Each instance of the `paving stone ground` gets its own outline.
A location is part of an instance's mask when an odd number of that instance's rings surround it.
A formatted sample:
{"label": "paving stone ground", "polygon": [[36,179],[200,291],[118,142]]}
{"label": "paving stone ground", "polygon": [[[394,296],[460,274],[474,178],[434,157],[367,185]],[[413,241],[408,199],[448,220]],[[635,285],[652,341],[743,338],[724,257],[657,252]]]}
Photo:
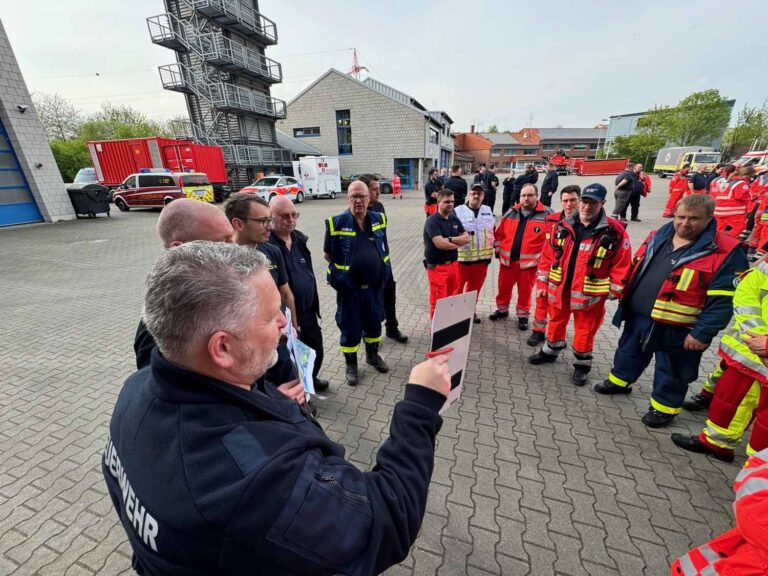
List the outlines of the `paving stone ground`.
{"label": "paving stone ground", "polygon": [[[742,449],[734,465],[679,451],[669,440],[671,431],[699,432],[704,416],[683,413],[669,430],[649,431],[639,421],[648,404],[649,373],[643,376],[631,397],[604,397],[569,383],[572,357],[568,351],[556,364],[535,368],[524,361],[532,351],[512,321],[493,323],[487,320],[475,328],[462,400],[447,413],[439,437],[427,512],[420,534],[408,558],[388,575],[662,575],[676,556],[731,526],[732,482],[744,458]],[[161,249],[155,233],[157,211],[137,211],[94,220],[0,229],[0,574],[130,574],[130,549],[112,508],[98,467],[110,416],[120,384],[134,369],[132,342],[142,303],[145,275]],[[312,200],[301,205],[300,228],[310,235],[320,287],[327,362],[322,373],[333,381],[328,400],[321,404],[319,418],[330,437],[344,445],[350,460],[365,470],[372,465],[411,366],[421,358],[429,343],[427,285],[423,268],[421,192],[409,192],[403,201],[383,198],[389,214],[389,236],[398,288],[398,309],[402,330],[412,337],[408,345],[385,342],[382,353],[393,369],[384,376],[366,368],[362,384],[354,389],[343,384],[343,361],[336,350],[335,297],[325,282],[321,255],[322,219],[343,210],[344,200]],[[642,208],[643,223],[629,225],[634,248],[658,224],[668,181],[654,180],[654,192]],[[610,304],[606,322],[596,339],[592,384],[607,376],[619,332],[607,322],[616,305]],[[483,317],[492,311],[498,267],[495,261],[478,305]],[[714,365],[714,352],[706,353],[701,376]],[[586,184],[595,178],[567,177],[560,182]],[[596,179],[610,187],[613,176]]]}

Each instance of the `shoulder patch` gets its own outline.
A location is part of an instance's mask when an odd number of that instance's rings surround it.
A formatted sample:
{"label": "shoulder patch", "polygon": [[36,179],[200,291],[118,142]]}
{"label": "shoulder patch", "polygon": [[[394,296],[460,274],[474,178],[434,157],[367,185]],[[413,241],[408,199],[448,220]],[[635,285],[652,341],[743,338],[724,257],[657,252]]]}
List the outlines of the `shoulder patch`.
{"label": "shoulder patch", "polygon": [[222,439],[224,445],[240,469],[244,476],[246,476],[260,469],[267,463],[269,458],[267,452],[255,435],[251,433],[242,426],[238,427],[226,434]]}
{"label": "shoulder patch", "polygon": [[630,241],[629,239],[625,239],[623,243],[623,248],[626,250],[630,249],[631,246]]}

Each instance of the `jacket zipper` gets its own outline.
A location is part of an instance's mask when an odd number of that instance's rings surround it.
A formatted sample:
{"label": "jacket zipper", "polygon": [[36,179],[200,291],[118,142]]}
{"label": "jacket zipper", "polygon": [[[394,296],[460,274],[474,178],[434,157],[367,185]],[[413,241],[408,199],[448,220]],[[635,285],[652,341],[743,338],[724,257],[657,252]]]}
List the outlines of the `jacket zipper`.
{"label": "jacket zipper", "polygon": [[319,472],[315,472],[314,477],[318,480],[331,486],[338,491],[341,495],[347,499],[355,502],[368,504],[369,500],[367,496],[354,492],[345,489],[339,481],[333,476],[324,476]]}

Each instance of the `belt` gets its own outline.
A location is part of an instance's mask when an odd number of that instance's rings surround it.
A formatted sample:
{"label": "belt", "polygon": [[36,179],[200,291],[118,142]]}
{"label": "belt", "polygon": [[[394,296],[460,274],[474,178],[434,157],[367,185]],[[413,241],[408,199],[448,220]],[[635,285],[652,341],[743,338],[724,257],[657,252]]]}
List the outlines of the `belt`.
{"label": "belt", "polygon": [[457,261],[447,261],[439,263],[435,263],[427,262],[425,260],[425,267],[428,269],[432,269],[436,268],[440,266],[450,265]]}

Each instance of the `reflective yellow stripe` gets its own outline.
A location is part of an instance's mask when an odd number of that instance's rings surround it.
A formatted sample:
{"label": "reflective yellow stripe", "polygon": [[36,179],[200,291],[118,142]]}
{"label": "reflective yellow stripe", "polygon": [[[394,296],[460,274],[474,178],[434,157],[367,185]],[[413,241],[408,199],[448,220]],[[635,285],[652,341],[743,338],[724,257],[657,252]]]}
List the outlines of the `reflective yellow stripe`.
{"label": "reflective yellow stripe", "polygon": [[683,270],[677,285],[675,289],[682,291],[686,291],[689,287],[692,280],[695,274],[695,271],[691,269],[685,268]]}
{"label": "reflective yellow stripe", "polygon": [[650,402],[652,407],[659,412],[666,414],[675,415],[681,412],[682,408],[680,407],[675,408],[669,407],[659,403],[655,399],[651,398]]}
{"label": "reflective yellow stripe", "polygon": [[611,372],[610,371],[608,378],[609,381],[614,384],[621,387],[625,388],[631,386],[631,383],[621,379],[616,376]]}
{"label": "reflective yellow stripe", "polygon": [[333,262],[333,266],[338,269],[346,271],[348,271],[350,270],[350,266],[346,266],[334,263]]}
{"label": "reflective yellow stripe", "polygon": [[603,247],[599,247],[601,248],[598,248],[596,256],[597,258],[602,259],[606,256],[607,252],[607,250]]}
{"label": "reflective yellow stripe", "polygon": [[692,317],[678,314],[673,312],[661,311],[654,308],[651,314],[651,318],[655,320],[667,321],[692,326],[696,324],[697,319]]}
{"label": "reflective yellow stripe", "polygon": [[359,344],[358,344],[354,346],[339,346],[341,352],[344,353],[355,353],[357,352],[359,348]]}
{"label": "reflective yellow stripe", "polygon": [[371,337],[373,338],[365,337],[363,338],[364,342],[369,344],[373,343],[377,343],[382,341],[382,336],[378,336],[380,337]]}
{"label": "reflective yellow stripe", "polygon": [[708,290],[707,292],[707,296],[734,296],[735,292],[734,290]]}
{"label": "reflective yellow stripe", "polygon": [[387,255],[383,258],[383,262],[385,263],[389,261],[391,256]]}
{"label": "reflective yellow stripe", "polygon": [[585,285],[583,289],[584,293],[588,294],[605,295],[609,293],[611,289],[607,286],[603,287],[593,287]]}
{"label": "reflective yellow stripe", "polygon": [[655,308],[686,314],[696,315],[700,314],[701,310],[700,308],[691,306],[683,305],[678,303],[666,301],[657,299],[654,304]]}

